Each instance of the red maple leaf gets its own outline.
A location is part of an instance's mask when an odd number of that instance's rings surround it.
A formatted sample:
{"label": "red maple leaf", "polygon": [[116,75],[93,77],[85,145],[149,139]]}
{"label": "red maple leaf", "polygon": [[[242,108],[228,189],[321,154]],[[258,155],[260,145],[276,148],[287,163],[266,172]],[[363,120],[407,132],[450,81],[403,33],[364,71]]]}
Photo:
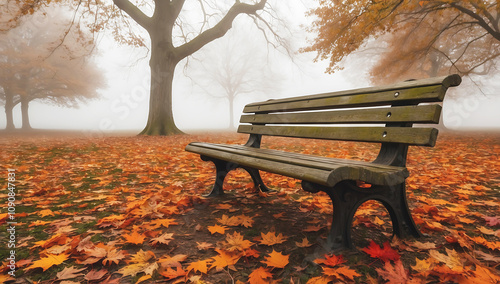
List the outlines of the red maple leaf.
{"label": "red maple leaf", "polygon": [[372,240],[369,246],[363,249],[363,251],[370,255],[373,258],[378,258],[382,260],[384,262],[386,262],[390,260],[395,261],[400,259],[400,254],[399,256],[398,252],[391,248],[389,242],[387,241],[383,244],[383,248],[382,248]]}

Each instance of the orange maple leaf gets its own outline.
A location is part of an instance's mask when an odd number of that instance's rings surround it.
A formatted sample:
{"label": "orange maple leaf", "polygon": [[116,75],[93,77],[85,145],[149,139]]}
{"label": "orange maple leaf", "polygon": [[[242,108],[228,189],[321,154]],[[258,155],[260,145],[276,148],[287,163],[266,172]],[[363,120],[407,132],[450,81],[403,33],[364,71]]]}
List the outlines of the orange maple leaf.
{"label": "orange maple leaf", "polygon": [[207,228],[210,232],[212,234],[218,233],[220,234],[224,234],[225,232],[225,230],[229,229],[225,226],[220,226],[216,224],[217,225],[212,226],[208,226]]}
{"label": "orange maple leaf", "polygon": [[199,272],[206,274],[208,271],[208,263],[212,262],[212,259],[205,259],[207,260],[202,260],[190,263],[190,264],[187,268],[187,273],[188,273],[193,270],[196,272],[198,271]]}
{"label": "orange maple leaf", "polygon": [[158,226],[160,225],[166,228],[167,228],[171,225],[178,225],[178,224],[175,219],[171,219],[167,218],[168,219],[157,219],[151,222],[153,225]]}
{"label": "orange maple leaf", "polygon": [[250,248],[254,243],[251,242],[247,240],[244,240],[243,236],[239,233],[234,231],[233,235],[229,234],[226,234],[226,241],[224,242],[223,243],[226,249],[231,252],[236,251],[243,251]]}
{"label": "orange maple leaf", "polygon": [[309,247],[313,245],[308,241],[308,239],[307,238],[303,238],[302,242],[298,243],[300,242],[295,242],[296,246],[303,248]]}
{"label": "orange maple leaf", "polygon": [[212,258],[214,262],[211,265],[210,269],[214,268],[215,266],[217,270],[220,270],[228,266],[232,266],[238,262],[241,257],[241,254],[237,253],[230,253],[223,250],[217,249],[215,250],[220,254]]}
{"label": "orange maple leaf", "polygon": [[261,261],[261,262],[266,264],[271,267],[276,268],[284,268],[289,262],[289,255],[284,255],[278,252],[274,251],[274,248],[272,252],[268,257],[265,257],[265,261]]}
{"label": "orange maple leaf", "polygon": [[373,258],[378,258],[385,262],[391,260],[395,261],[401,258],[397,251],[393,250],[390,246],[389,242],[387,240],[383,245],[383,249],[372,240],[369,246],[361,250],[368,254]]}
{"label": "orange maple leaf", "polygon": [[252,227],[254,222],[253,218],[249,216],[247,216],[243,214],[244,215],[235,216],[238,218],[239,224],[239,225],[243,226],[247,228]]}
{"label": "orange maple leaf", "polygon": [[25,269],[28,270],[38,268],[42,268],[43,270],[44,271],[53,266],[61,264],[63,262],[68,259],[69,255],[70,254],[66,254],[54,255],[48,254],[44,257],[39,260],[35,261],[32,265]]}
{"label": "orange maple leaf", "polygon": [[216,219],[220,224],[228,226],[236,226],[240,225],[240,223],[239,218],[235,216],[229,217],[226,215],[222,215],[222,217]]}
{"label": "orange maple leaf", "polygon": [[161,264],[162,267],[179,267],[181,266],[181,262],[184,262],[187,258],[189,256],[180,254],[172,257],[168,256],[161,258],[157,261]]}
{"label": "orange maple leaf", "polygon": [[273,278],[272,277],[272,275],[267,268],[261,267],[260,267],[256,269],[249,275],[249,283],[252,284],[265,284],[269,283],[269,279]]}
{"label": "orange maple leaf", "polygon": [[347,279],[351,281],[354,281],[354,277],[358,277],[362,276],[359,274],[354,270],[344,266],[340,266],[342,267],[337,267],[335,268],[331,267],[327,267],[323,268],[323,271],[325,275],[334,277],[337,279]]}
{"label": "orange maple leaf", "polygon": [[320,276],[316,277],[310,278],[306,284],[328,284],[333,282],[334,280],[335,282],[335,278],[330,276]]}
{"label": "orange maple leaf", "polygon": [[265,234],[263,233],[261,233],[262,240],[260,242],[261,244],[271,246],[273,245],[282,243],[286,241],[287,237],[284,237],[281,232],[277,237],[275,232],[269,232]]}
{"label": "orange maple leaf", "polygon": [[176,271],[169,267],[165,269],[159,271],[159,274],[170,280],[180,277],[184,276],[188,273],[187,272],[183,270],[180,266],[176,266]]}
{"label": "orange maple leaf", "polygon": [[334,255],[331,256],[325,255],[325,259],[318,259],[314,260],[314,262],[320,264],[324,264],[331,267],[334,267],[338,265],[346,262],[343,258],[343,256],[342,255],[338,256]]}
{"label": "orange maple leaf", "polygon": [[145,236],[134,231],[132,234],[123,234],[122,236],[126,241],[126,243],[138,244],[142,244],[144,242],[145,238]]}

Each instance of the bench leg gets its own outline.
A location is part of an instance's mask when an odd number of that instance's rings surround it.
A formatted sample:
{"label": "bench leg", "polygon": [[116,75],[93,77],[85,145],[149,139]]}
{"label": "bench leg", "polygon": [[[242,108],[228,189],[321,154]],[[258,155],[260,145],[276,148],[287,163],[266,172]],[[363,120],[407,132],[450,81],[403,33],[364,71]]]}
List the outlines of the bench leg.
{"label": "bench leg", "polygon": [[261,177],[259,170],[252,168],[248,168],[244,167],[243,169],[245,169],[250,175],[257,190],[259,190],[262,192],[268,192],[273,191],[267,187],[264,183]]}
{"label": "bench leg", "polygon": [[224,194],[223,187],[224,180],[228,173],[232,170],[238,167],[237,164],[227,162],[215,159],[211,159],[207,157],[202,157],[202,160],[207,161],[212,161],[214,164],[216,168],[216,178],[212,189],[210,193],[202,196],[208,197],[212,197],[219,196],[223,194]]}
{"label": "bench leg", "polygon": [[344,181],[339,183],[333,187],[328,187],[304,181],[303,180],[302,185],[304,190],[315,193],[319,191],[323,191],[327,193],[332,201],[334,211],[333,218],[327,245],[333,250],[342,249],[349,249],[353,248],[351,237],[352,220],[358,207],[368,200],[376,200],[381,202],[389,212],[393,226],[393,233],[402,239],[409,236],[419,237],[421,235],[412,218],[406,200],[405,184],[390,187],[388,186],[373,186],[367,189],[357,187],[353,181]]}

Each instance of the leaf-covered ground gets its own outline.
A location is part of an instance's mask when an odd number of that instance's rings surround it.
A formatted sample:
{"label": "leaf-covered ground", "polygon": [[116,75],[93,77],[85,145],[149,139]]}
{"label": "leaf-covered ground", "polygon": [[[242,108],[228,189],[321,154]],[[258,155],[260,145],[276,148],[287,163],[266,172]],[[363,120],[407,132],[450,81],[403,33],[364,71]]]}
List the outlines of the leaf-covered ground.
{"label": "leaf-covered ground", "polygon": [[[435,148],[416,147],[410,148],[408,165],[411,175],[407,180],[409,205],[424,237],[419,239],[403,240],[391,239],[392,230],[387,211],[377,202],[366,202],[356,213],[352,233],[357,250],[334,255],[323,248],[331,220],[332,208],[329,200],[325,194],[311,194],[301,190],[299,181],[264,172],[263,179],[276,192],[260,195],[253,191],[250,177],[243,171],[233,171],[225,183],[226,195],[220,198],[202,198],[214,181],[214,168],[211,163],[201,161],[197,155],[184,151],[185,144],[195,141],[242,144],[246,136],[234,134],[215,135],[187,135],[171,137],[108,137],[100,138],[70,137],[65,138],[12,136],[0,137],[1,188],[0,237],[0,259],[2,263],[0,282],[35,283],[266,283],[328,283],[350,282],[365,283],[456,283],[500,283],[500,136],[496,134],[442,134]],[[275,138],[264,139],[265,147],[340,158],[371,160],[375,157],[379,146],[371,144]],[[15,193],[15,216],[8,215],[9,169],[15,170],[15,181],[11,178],[11,186]],[[12,249],[15,253],[16,267],[8,266]],[[13,238],[17,247],[8,249],[8,240]],[[15,278],[8,275],[15,267]]]}

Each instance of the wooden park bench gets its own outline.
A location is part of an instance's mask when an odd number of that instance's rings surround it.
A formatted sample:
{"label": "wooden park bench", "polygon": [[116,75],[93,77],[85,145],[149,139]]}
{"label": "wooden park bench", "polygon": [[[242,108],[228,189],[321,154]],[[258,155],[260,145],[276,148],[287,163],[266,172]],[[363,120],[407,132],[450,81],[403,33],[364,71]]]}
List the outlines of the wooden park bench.
{"label": "wooden park bench", "polygon": [[[216,168],[216,179],[210,196],[223,194],[223,182],[228,172],[237,168],[242,168],[248,171],[256,187],[262,191],[268,191],[260,176],[259,170],[282,175],[301,180],[303,189],[312,193],[324,191],[332,200],[334,210],[332,224],[327,244],[331,249],[344,248],[353,248],[350,236],[353,217],[358,207],[367,200],[379,200],[388,210],[393,226],[393,233],[402,239],[408,236],[419,237],[420,233],[413,220],[406,199],[405,180],[409,175],[406,165],[407,154],[409,145],[434,147],[439,130],[429,127],[412,127],[416,124],[439,124],[442,107],[435,103],[442,102],[448,87],[460,85],[461,79],[457,74],[444,77],[407,81],[388,86],[367,88],[265,101],[246,105],[240,120],[239,133],[251,134],[246,145],[230,145],[195,142],[188,144],[185,150],[199,154],[204,161],[212,161]],[[376,159],[371,162],[338,159],[260,148],[262,136],[273,136],[369,142],[381,143],[380,151]],[[361,187],[359,181],[369,185]],[[331,126],[340,123],[344,126]]]}

